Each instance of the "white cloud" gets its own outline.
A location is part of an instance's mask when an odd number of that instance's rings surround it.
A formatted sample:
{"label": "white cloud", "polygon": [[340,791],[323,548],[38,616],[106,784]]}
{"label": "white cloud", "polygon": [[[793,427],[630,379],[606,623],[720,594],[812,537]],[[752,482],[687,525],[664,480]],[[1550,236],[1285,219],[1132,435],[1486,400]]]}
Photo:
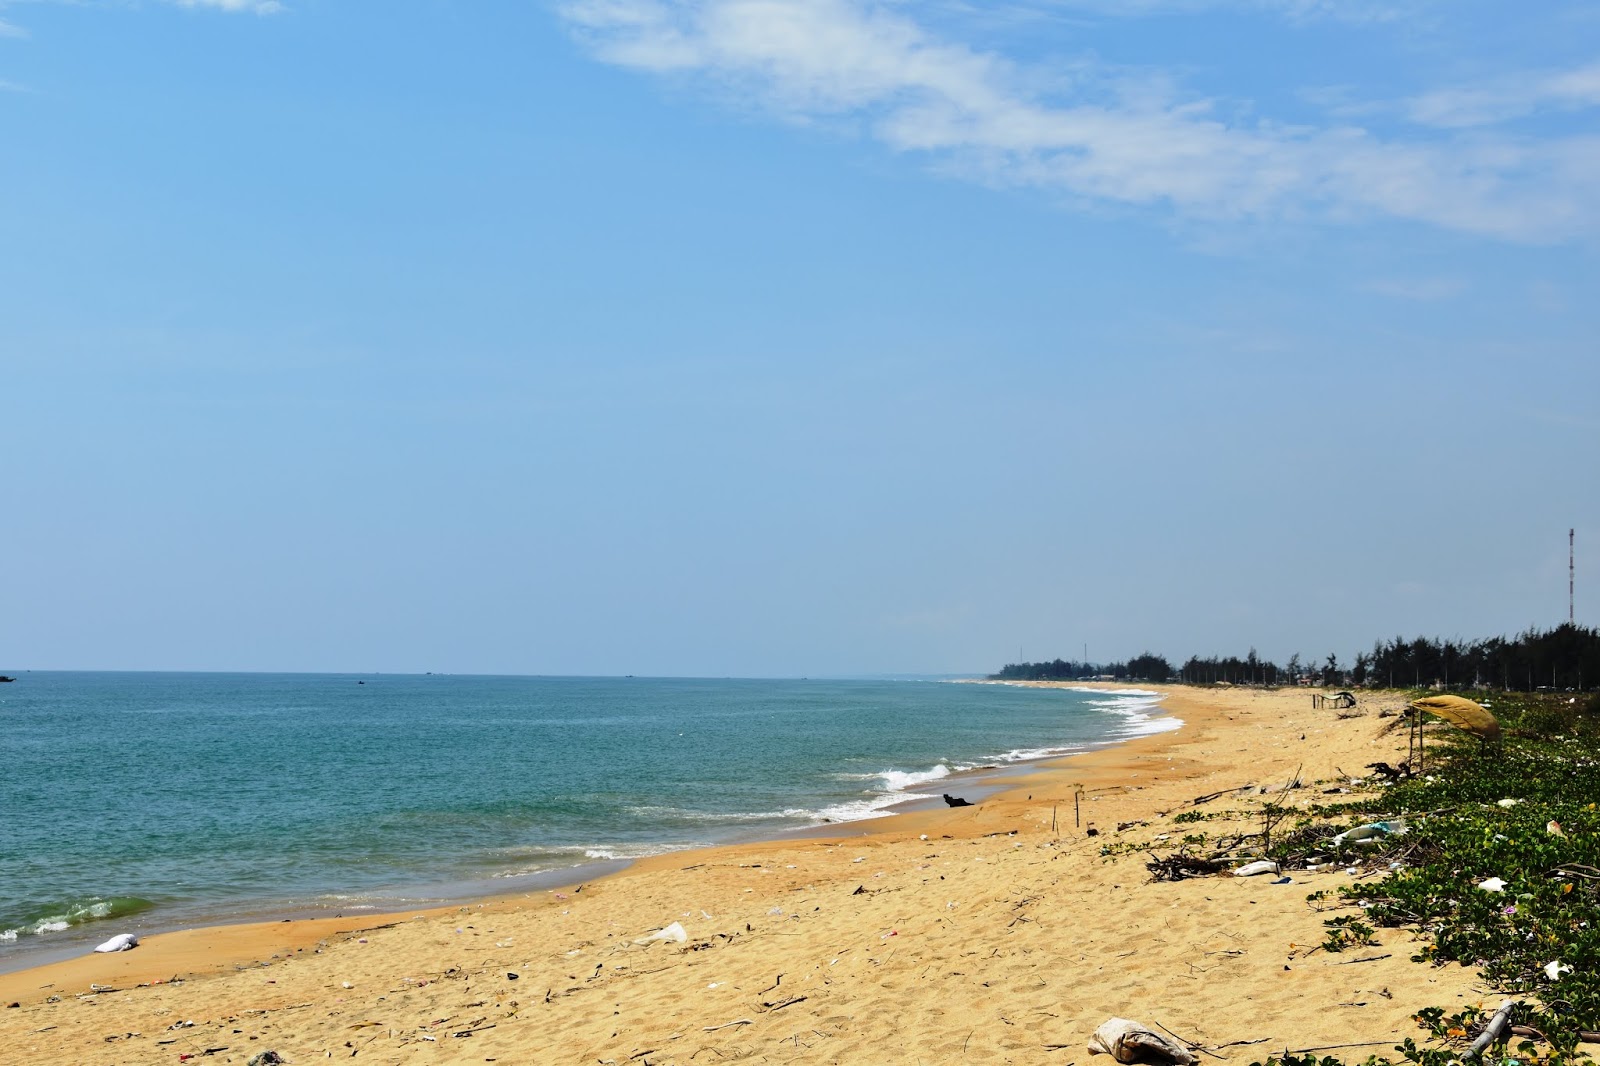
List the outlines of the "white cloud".
{"label": "white cloud", "polygon": [[275,14],[284,10],[284,5],[276,0],[169,0],[181,6],[192,8],[207,8],[236,13],[251,13],[261,15]]}
{"label": "white cloud", "polygon": [[1255,11],[1282,16],[1293,22],[1332,20],[1354,23],[1385,23],[1418,16],[1436,4],[1436,0],[1010,0],[1000,6],[1013,10],[1040,13],[1078,13],[1108,17],[1147,17],[1157,15],[1190,15],[1220,10]]}
{"label": "white cloud", "polygon": [[1548,110],[1577,110],[1600,106],[1600,60],[1585,66],[1566,71],[1528,73],[1498,80],[1488,85],[1456,87],[1423,94],[1409,102],[1408,115],[1417,123],[1444,128],[1461,128],[1494,124]]}
{"label": "white cloud", "polygon": [[1600,224],[1600,198],[1590,177],[1600,166],[1600,138],[1532,139],[1465,134],[1443,140],[1387,141],[1352,123],[1314,127],[1227,119],[1212,100],[1182,98],[1156,80],[1132,88],[1107,72],[1084,68],[1049,94],[1034,88],[1044,80],[1001,55],[937,38],[898,8],[859,0],[569,0],[562,13],[602,61],[710,86],[795,122],[850,120],[890,149],[924,155],[939,165],[994,184],[1034,187],[1090,202],[1163,207],[1189,217],[1216,219],[1386,216],[1523,241],[1558,239]]}

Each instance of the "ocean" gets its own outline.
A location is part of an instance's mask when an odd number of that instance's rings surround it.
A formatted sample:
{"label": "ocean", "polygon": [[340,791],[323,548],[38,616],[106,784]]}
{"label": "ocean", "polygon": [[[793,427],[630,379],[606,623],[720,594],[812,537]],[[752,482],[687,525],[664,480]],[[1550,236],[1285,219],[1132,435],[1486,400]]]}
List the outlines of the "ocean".
{"label": "ocean", "polygon": [[362,675],[26,672],[0,692],[0,972],[81,953],[108,936],[247,920],[407,909],[570,882],[614,868],[629,858],[870,818],[952,789],[976,796],[1003,769],[1173,727],[1149,692],[1064,690],[920,680],[771,680]]}

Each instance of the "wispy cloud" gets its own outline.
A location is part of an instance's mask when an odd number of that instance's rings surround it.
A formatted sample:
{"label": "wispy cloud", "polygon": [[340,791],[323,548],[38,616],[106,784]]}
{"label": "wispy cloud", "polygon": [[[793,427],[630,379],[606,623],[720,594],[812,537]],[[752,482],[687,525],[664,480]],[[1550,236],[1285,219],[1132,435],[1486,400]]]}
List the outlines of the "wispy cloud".
{"label": "wispy cloud", "polygon": [[264,15],[279,13],[285,9],[284,5],[276,0],[168,0],[180,6],[192,8],[207,8],[230,12]]}
{"label": "wispy cloud", "polygon": [[1359,23],[1390,22],[1413,16],[1431,5],[1428,0],[1031,0],[1030,6],[1040,9],[1072,10],[1107,16],[1143,17],[1155,14],[1194,14],[1219,10],[1263,11],[1284,16],[1296,21],[1328,19]]}
{"label": "wispy cloud", "polygon": [[1525,73],[1497,80],[1487,85],[1453,87],[1426,93],[1410,101],[1408,112],[1414,122],[1443,128],[1459,128],[1488,125],[1522,117],[1546,110],[1572,111],[1600,106],[1600,60],[1572,70]]}
{"label": "wispy cloud", "polygon": [[[1153,206],[1201,219],[1397,218],[1510,239],[1550,241],[1600,224],[1600,196],[1591,177],[1600,167],[1600,137],[1538,139],[1478,134],[1411,140],[1385,139],[1353,123],[1316,126],[1228,118],[1215,100],[1184,96],[1157,77],[1135,82],[1108,70],[1085,65],[1065,81],[1024,68],[1002,55],[936,36],[898,7],[857,0],[571,0],[560,10],[602,61],[711,88],[793,122],[847,122],[893,150],[923,155],[940,166],[992,184],[1035,187],[1092,203]],[[1308,10],[1343,5],[1290,3],[1276,5]]]}

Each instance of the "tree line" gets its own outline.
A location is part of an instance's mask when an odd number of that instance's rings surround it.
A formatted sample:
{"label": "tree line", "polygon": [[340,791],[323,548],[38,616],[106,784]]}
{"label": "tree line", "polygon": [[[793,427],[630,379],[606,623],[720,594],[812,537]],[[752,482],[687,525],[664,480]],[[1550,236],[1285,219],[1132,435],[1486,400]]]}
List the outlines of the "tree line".
{"label": "tree line", "polygon": [[1164,657],[1147,652],[1124,662],[1095,664],[1057,659],[1048,662],[1007,664],[997,673],[990,675],[991,680],[1091,680],[1105,678],[1120,680],[1168,681],[1173,679],[1174,670]]}
{"label": "tree line", "polygon": [[1399,637],[1375,642],[1370,652],[1359,652],[1347,666],[1333,652],[1321,660],[1293,655],[1282,665],[1260,658],[1253,647],[1245,657],[1191,657],[1175,669],[1165,657],[1148,651],[1125,662],[1098,664],[1061,660],[1006,664],[991,680],[1085,680],[1097,678],[1137,681],[1274,686],[1309,682],[1328,686],[1497,688],[1512,691],[1587,689],[1600,687],[1600,629],[1565,623],[1548,630],[1532,628],[1515,636],[1468,641]]}

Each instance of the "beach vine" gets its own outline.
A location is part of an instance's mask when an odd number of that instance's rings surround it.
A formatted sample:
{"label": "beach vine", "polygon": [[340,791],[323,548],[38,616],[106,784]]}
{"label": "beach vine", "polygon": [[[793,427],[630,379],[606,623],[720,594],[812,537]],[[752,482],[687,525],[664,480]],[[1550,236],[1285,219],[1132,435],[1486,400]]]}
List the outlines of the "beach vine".
{"label": "beach vine", "polygon": [[[1380,929],[1408,930],[1419,940],[1412,961],[1433,967],[1454,964],[1478,966],[1487,985],[1511,999],[1503,1044],[1492,1052],[1494,1062],[1557,1066],[1589,1058],[1579,1044],[1600,1042],[1600,698],[1556,694],[1496,695],[1493,710],[1506,730],[1502,741],[1487,744],[1464,734],[1441,734],[1429,740],[1428,774],[1403,775],[1360,792],[1347,802],[1324,805],[1294,831],[1280,836],[1271,852],[1286,868],[1321,861],[1355,862],[1386,874],[1380,879],[1307,898],[1320,909],[1333,902],[1360,912],[1326,918],[1328,952],[1369,944]],[[1475,1007],[1451,1011],[1432,1005],[1415,1011],[1424,1042],[1408,1037],[1394,1047],[1395,1054],[1368,1056],[1358,1066],[1410,1063],[1444,1066],[1492,1054],[1472,1046],[1490,1022],[1489,1012]],[[1404,824],[1405,828],[1334,846],[1328,841],[1333,819],[1349,828]],[[1282,1053],[1254,1066],[1350,1066],[1341,1059],[1317,1056],[1313,1053]]]}

